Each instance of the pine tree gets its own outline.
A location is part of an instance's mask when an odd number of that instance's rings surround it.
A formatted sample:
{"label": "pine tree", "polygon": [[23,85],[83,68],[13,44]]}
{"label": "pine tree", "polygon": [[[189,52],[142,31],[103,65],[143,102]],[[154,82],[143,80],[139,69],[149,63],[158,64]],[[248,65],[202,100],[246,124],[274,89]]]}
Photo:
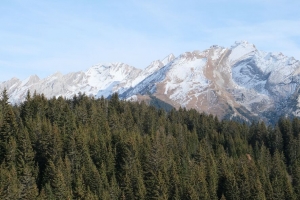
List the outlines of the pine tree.
{"label": "pine tree", "polygon": [[73,192],[73,198],[77,200],[81,200],[84,199],[85,195],[85,189],[86,187],[83,180],[82,175],[83,174],[77,174],[75,179],[74,187]]}
{"label": "pine tree", "polygon": [[288,180],[287,172],[284,165],[282,157],[278,151],[275,151],[272,162],[272,167],[270,177],[271,182],[273,190],[273,199],[295,199],[294,193],[293,193],[292,189],[291,184]]}
{"label": "pine tree", "polygon": [[269,143],[270,151],[272,155],[274,154],[276,150],[280,152],[283,150],[283,141],[282,134],[278,126],[275,126],[273,130],[269,131],[271,132],[269,135]]}
{"label": "pine tree", "polygon": [[[62,173],[61,170],[64,167],[62,166],[58,166],[57,168],[55,167],[53,162],[51,161],[50,160],[46,169],[46,180],[44,181],[48,181],[50,187],[48,193],[52,195],[57,199],[70,199],[70,194],[65,181]],[[51,187],[51,191],[50,189]]]}
{"label": "pine tree", "polygon": [[3,119],[2,123],[0,127],[0,164],[5,161],[8,166],[12,165],[12,162],[15,162],[15,140],[15,136],[17,135],[18,129],[16,118],[11,106],[9,104],[8,99],[7,92],[5,89],[2,94],[2,98],[0,102],[2,109],[3,115]]}
{"label": "pine tree", "polygon": [[120,199],[121,193],[121,189],[120,189],[116,179],[114,174],[111,179],[110,186],[109,190],[110,198],[114,200]]}
{"label": "pine tree", "polygon": [[296,199],[300,199],[300,165],[299,161],[297,161],[293,164],[292,169],[292,182],[294,190],[296,194]]}
{"label": "pine tree", "polygon": [[207,186],[209,195],[211,200],[215,200],[218,199],[217,194],[218,184],[218,180],[217,167],[215,161],[213,157],[213,155],[209,154],[207,159],[207,163],[206,170],[207,171],[206,180],[208,184]]}
{"label": "pine tree", "polygon": [[33,199],[38,196],[38,192],[36,182],[36,168],[34,162],[34,154],[27,130],[23,128],[24,131],[20,132],[17,136],[17,156],[16,162],[18,177],[20,184],[19,188],[20,192],[19,197],[22,199]]}
{"label": "pine tree", "polygon": [[[224,185],[225,191],[224,191],[226,199],[229,200],[231,200],[240,199],[239,194],[238,184],[236,180],[236,178],[233,172],[231,171],[227,171],[225,175],[225,180]],[[230,170],[229,168],[226,170]]]}
{"label": "pine tree", "polygon": [[291,124],[289,120],[284,118],[281,118],[278,123],[278,125],[282,134],[283,142],[283,149],[284,155],[286,159],[286,160],[288,167],[291,163],[291,147],[293,139],[292,125]]}
{"label": "pine tree", "polygon": [[17,173],[15,167],[13,166],[9,169],[8,169],[2,165],[0,167],[0,199],[6,200],[15,199],[19,199],[19,183],[17,177]]}

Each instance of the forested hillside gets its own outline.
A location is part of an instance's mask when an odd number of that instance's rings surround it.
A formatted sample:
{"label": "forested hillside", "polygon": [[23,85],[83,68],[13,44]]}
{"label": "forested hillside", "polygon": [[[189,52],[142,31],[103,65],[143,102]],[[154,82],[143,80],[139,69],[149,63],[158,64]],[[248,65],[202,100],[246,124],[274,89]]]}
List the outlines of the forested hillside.
{"label": "forested hillside", "polygon": [[57,98],[47,99],[42,95],[28,93],[26,101],[17,106],[10,106],[6,91],[3,91],[0,103],[0,199],[165,199],[210,199],[214,200],[261,199],[300,199],[300,119],[291,120],[283,118],[273,127],[268,127],[262,122],[249,125],[231,121],[220,121],[215,117],[192,110],[179,109],[168,112],[142,103],[120,101],[115,93],[110,100],[92,98],[79,94],[72,99]]}

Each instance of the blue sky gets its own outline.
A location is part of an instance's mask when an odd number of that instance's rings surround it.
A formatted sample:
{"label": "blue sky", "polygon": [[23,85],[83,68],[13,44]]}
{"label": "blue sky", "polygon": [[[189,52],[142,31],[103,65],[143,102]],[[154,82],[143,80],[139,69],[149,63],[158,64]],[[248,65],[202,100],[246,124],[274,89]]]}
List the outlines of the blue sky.
{"label": "blue sky", "polygon": [[196,0],[175,1],[167,0],[153,0],[149,1],[133,0],[112,1],[94,0],[2,0],[0,8],[0,82],[15,77],[23,79],[34,73],[43,78],[57,71],[65,73],[87,69],[95,64],[113,62],[122,62],[140,68],[145,68],[151,61],[163,58],[171,53],[178,55],[187,51],[204,50],[215,44],[229,48],[235,41],[246,40],[256,45],[259,50],[267,51],[282,52],[286,55],[300,59],[300,1],[292,0],[212,0],[208,1]]}

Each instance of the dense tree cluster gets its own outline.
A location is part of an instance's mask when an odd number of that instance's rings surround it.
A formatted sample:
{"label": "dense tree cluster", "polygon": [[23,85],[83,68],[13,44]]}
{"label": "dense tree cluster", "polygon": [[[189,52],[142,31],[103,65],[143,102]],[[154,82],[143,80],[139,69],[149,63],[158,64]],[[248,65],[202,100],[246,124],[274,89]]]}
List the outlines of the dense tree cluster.
{"label": "dense tree cluster", "polygon": [[249,125],[232,121],[220,121],[211,115],[201,114],[194,110],[179,109],[166,112],[162,109],[157,109],[144,103],[120,101],[117,94],[112,95],[110,101],[103,98],[96,99],[80,94],[69,100],[60,97],[47,100],[43,95],[28,94],[23,104],[16,106],[11,106],[5,90],[3,91],[0,103],[0,199],[191,199],[210,199],[215,200],[258,199],[300,199],[300,119],[291,120],[283,118],[273,127],[268,127],[262,122],[256,122]]}

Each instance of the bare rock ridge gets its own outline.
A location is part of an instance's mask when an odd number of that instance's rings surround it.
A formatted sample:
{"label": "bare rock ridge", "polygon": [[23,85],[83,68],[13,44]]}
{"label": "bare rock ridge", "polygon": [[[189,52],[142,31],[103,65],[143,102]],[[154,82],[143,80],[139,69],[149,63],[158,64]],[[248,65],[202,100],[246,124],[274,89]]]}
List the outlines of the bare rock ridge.
{"label": "bare rock ridge", "polygon": [[48,98],[62,96],[69,98],[80,92],[97,97],[103,96],[107,97],[117,91],[122,99],[137,100],[147,99],[151,95],[176,107],[194,108],[199,111],[216,115],[220,118],[236,118],[250,121],[254,119],[262,119],[268,122],[273,122],[281,116],[300,116],[300,99],[299,95],[300,77],[300,62],[292,57],[285,56],[281,53],[268,53],[260,51],[252,44],[244,41],[235,43],[231,48],[226,48],[215,45],[204,51],[185,52],[177,57],[171,54],[161,60],[154,61],[143,70],[121,63],[112,63],[104,65],[96,65],[85,71],[70,73],[65,75],[56,73],[44,79],[40,79],[35,75],[22,81],[16,78],[0,83],[0,90],[7,88],[11,103],[19,103],[23,101],[28,90],[43,93]]}

